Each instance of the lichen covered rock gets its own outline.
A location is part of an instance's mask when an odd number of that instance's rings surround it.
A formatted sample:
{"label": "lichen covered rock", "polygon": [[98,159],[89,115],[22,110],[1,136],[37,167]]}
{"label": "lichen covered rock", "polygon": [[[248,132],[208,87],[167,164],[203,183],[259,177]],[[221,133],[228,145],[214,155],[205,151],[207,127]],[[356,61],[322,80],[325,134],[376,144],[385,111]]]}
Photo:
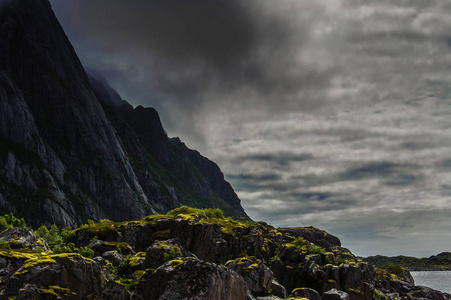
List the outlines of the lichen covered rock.
{"label": "lichen covered rock", "polygon": [[92,294],[101,296],[103,279],[100,268],[96,268],[95,263],[91,260],[86,259],[77,254],[61,254],[59,255],[42,255],[26,260],[22,266],[10,277],[5,287],[5,296],[13,296],[18,294],[20,290],[28,284],[33,284],[41,290],[48,290],[50,286],[56,286],[70,290],[71,298],[76,299],[80,299]]}
{"label": "lichen covered rock", "polygon": [[273,272],[260,260],[255,257],[249,257],[241,258],[231,261],[227,262],[226,267],[236,272],[241,275],[244,279],[246,283],[247,289],[254,295],[260,295],[264,293],[268,293],[271,288],[273,280]]}
{"label": "lichen covered rock", "polygon": [[138,284],[133,299],[136,300],[147,299],[151,300],[155,299],[170,299],[174,300],[183,299],[213,300],[220,299],[241,300],[246,299],[247,292],[246,285],[243,278],[233,271],[221,266],[203,261],[193,258],[179,258],[181,259],[172,260],[164,264],[155,271],[148,271],[142,276],[141,280]]}
{"label": "lichen covered rock", "polygon": [[44,251],[48,251],[50,249],[46,241],[40,238],[31,230],[27,228],[12,228],[5,231],[0,234],[0,239],[5,241],[10,248],[15,249],[27,249],[36,250],[40,249]]}

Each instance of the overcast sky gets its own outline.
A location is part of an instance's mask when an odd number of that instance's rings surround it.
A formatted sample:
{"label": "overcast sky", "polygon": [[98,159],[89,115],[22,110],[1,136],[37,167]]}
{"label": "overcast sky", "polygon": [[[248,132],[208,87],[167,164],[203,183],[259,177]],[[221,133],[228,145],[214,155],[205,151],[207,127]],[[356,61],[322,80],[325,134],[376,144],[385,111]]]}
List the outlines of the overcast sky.
{"label": "overcast sky", "polygon": [[263,220],[275,226],[316,226],[338,236],[343,245],[358,255],[409,255],[423,257],[451,250],[451,6],[447,0],[273,0],[51,0],[54,9],[84,65],[99,71],[130,104],[155,107],[160,113],[162,121],[170,136],[178,136],[188,145],[218,163],[238,194],[247,213],[255,220]]}

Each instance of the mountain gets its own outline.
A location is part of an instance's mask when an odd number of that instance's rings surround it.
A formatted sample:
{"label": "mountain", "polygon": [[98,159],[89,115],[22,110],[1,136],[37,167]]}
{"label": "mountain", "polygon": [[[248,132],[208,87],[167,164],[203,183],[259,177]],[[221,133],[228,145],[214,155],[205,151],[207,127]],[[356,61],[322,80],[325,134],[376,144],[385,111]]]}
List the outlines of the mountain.
{"label": "mountain", "polygon": [[396,265],[404,267],[410,270],[451,270],[451,252],[442,252],[442,253],[425,258],[420,258],[404,256],[400,256],[390,257],[378,255],[365,258],[363,259],[373,266],[378,267],[390,265]]}
{"label": "mountain", "polygon": [[158,114],[154,109],[141,107],[134,108],[126,102],[101,78],[93,72],[88,76],[52,10],[48,0],[11,0],[0,3],[0,212],[13,212],[35,226],[43,223],[64,226],[76,226],[89,219],[98,220],[106,218],[117,220],[139,219],[149,214],[167,211],[183,204],[199,207],[217,207],[223,209],[227,215],[248,218],[240,204],[239,199],[224,177],[218,166],[195,151],[189,149],[178,139],[169,139],[162,126]]}

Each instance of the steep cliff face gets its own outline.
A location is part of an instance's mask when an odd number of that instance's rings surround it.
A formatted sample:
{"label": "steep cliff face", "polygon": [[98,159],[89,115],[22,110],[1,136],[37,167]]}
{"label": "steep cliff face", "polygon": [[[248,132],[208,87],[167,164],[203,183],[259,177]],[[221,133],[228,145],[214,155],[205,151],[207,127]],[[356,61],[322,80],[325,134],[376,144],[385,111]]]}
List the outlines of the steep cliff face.
{"label": "steep cliff face", "polygon": [[[13,0],[1,3],[0,8],[0,210],[13,212],[24,217],[30,224],[55,223],[64,226],[78,224],[87,219],[111,218],[117,220],[136,219],[158,211],[166,211],[183,203],[206,206],[228,206],[227,202],[210,189],[206,180],[201,174],[197,181],[204,183],[191,188],[191,182],[171,180],[171,169],[162,166],[178,164],[179,157],[170,156],[174,148],[164,131],[156,111],[140,107],[136,109],[121,101],[119,96],[103,82],[90,81],[75,52],[52,11],[48,0]],[[197,190],[201,185],[205,195],[211,193],[211,198],[204,197],[199,204],[188,199],[199,195],[191,192],[182,193],[181,187],[188,191]],[[237,209],[231,209],[229,214],[246,216],[240,205],[236,206],[237,197],[231,201]],[[115,104],[120,104],[120,109],[115,109]],[[139,124],[129,120],[140,120]]]}
{"label": "steep cliff face", "polygon": [[[204,157],[197,151],[189,149],[179,138],[169,138],[163,127],[157,111],[152,108],[145,108],[141,106],[134,108],[127,102],[121,99],[117,92],[99,75],[89,70],[89,74],[92,85],[103,103],[108,116],[122,140],[127,151],[131,158],[132,163],[141,185],[147,195],[153,195],[149,198],[155,207],[165,211],[184,204],[196,207],[217,207],[225,211],[227,215],[248,218],[241,206],[240,200],[229,183],[225,181],[224,176],[219,167],[209,159]],[[155,190],[155,186],[161,187]]]}

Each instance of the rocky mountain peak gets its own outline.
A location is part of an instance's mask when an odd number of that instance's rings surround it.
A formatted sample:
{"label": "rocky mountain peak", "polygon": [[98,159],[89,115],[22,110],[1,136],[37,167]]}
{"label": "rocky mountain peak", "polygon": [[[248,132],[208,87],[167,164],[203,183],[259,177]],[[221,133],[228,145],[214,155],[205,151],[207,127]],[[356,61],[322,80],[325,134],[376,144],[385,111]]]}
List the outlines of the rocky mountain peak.
{"label": "rocky mountain peak", "polygon": [[26,218],[31,224],[50,223],[74,226],[87,219],[111,218],[117,220],[141,218],[148,214],[163,212],[183,204],[205,207],[222,207],[229,215],[246,216],[237,197],[226,198],[234,192],[213,189],[198,167],[172,145],[161,124],[158,114],[153,108],[133,107],[122,99],[99,75],[87,75],[67,37],[51,9],[48,0],[12,0],[3,3],[0,13],[0,135],[2,142],[0,156],[0,210],[11,211]]}

